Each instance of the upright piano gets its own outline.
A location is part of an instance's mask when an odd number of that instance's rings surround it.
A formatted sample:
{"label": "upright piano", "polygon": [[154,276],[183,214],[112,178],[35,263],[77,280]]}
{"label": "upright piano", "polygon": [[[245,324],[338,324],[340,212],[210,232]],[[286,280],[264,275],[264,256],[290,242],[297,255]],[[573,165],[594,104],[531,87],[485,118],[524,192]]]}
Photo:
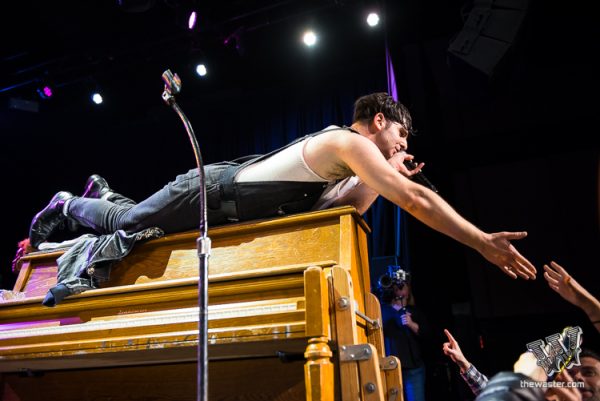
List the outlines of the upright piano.
{"label": "upright piano", "polygon": [[[209,351],[208,387],[210,400],[293,400],[403,400],[399,359],[384,355],[379,302],[370,292],[368,256],[366,238],[369,228],[352,207],[333,209],[210,228],[208,234],[212,241],[209,269],[208,343]],[[112,400],[195,400],[197,396],[198,296],[198,260],[196,248],[197,232],[184,232],[137,244],[130,254],[113,266],[109,280],[99,288],[68,297],[54,307],[43,307],[42,301],[48,289],[56,285],[57,259],[65,250],[33,252],[22,258],[17,280],[9,298],[0,302],[0,392],[3,400]]]}

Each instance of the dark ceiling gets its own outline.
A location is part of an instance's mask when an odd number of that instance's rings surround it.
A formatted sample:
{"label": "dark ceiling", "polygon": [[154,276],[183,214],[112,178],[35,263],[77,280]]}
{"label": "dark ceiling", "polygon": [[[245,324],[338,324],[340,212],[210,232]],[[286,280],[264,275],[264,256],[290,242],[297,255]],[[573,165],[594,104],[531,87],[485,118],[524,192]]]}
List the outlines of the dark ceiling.
{"label": "dark ceiling", "polygon": [[[461,25],[461,1],[448,2],[388,1],[386,5],[375,1],[345,0],[294,0],[272,1],[258,0],[234,1],[152,0],[120,1],[93,0],[82,2],[37,2],[34,8],[27,2],[16,2],[10,16],[5,15],[0,56],[0,95],[37,100],[36,89],[45,84],[53,85],[57,99],[75,96],[77,90],[88,91],[95,87],[115,85],[125,88],[155,79],[167,67],[186,77],[198,60],[205,59],[210,73],[222,79],[212,84],[222,90],[228,86],[237,87],[242,80],[247,85],[259,85],[296,74],[296,66],[306,62],[305,49],[301,49],[300,36],[304,28],[312,26],[317,29],[331,59],[352,61],[354,57],[364,57],[366,51],[379,52],[383,30],[382,26],[370,32],[364,23],[366,12],[373,9],[388,10],[384,21],[389,36],[409,41],[458,31]],[[198,23],[193,32],[186,28],[186,17],[192,6],[199,11]],[[325,62],[318,68],[326,68],[332,64]]]}

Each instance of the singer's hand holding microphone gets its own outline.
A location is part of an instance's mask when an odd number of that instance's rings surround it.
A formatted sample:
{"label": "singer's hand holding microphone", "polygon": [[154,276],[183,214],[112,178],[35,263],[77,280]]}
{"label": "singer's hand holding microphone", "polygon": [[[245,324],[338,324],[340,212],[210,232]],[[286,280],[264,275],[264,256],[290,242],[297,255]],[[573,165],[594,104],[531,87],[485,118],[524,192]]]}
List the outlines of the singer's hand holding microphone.
{"label": "singer's hand holding microphone", "polygon": [[425,163],[418,163],[414,169],[409,169],[406,164],[406,162],[411,162],[414,164],[414,156],[405,152],[406,151],[401,151],[396,153],[388,159],[388,163],[404,176],[410,178],[414,175],[419,173],[423,167]]}
{"label": "singer's hand holding microphone", "polygon": [[388,161],[392,167],[405,176],[413,181],[426,187],[437,193],[438,192],[437,188],[433,185],[421,171],[424,165],[423,162],[417,164],[413,160],[414,156],[406,153],[405,151],[401,151],[394,154]]}

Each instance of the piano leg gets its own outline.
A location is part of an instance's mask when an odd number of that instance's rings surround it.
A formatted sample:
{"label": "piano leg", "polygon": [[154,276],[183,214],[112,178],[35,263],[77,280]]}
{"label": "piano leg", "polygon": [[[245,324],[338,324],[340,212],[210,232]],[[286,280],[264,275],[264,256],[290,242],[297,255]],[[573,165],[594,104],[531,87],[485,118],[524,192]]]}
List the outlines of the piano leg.
{"label": "piano leg", "polygon": [[305,354],[306,361],[305,366],[305,375],[306,397],[307,401],[334,401],[334,384],[333,365],[331,361],[332,353],[328,343],[330,339],[330,328],[328,286],[323,269],[316,266],[310,266],[304,273],[304,288],[306,307],[306,335],[310,337]]}
{"label": "piano leg", "polygon": [[326,337],[320,337],[318,338],[311,338],[305,354],[307,361],[305,364],[305,377],[307,401],[333,401],[334,389],[333,366],[330,359],[332,355]]}

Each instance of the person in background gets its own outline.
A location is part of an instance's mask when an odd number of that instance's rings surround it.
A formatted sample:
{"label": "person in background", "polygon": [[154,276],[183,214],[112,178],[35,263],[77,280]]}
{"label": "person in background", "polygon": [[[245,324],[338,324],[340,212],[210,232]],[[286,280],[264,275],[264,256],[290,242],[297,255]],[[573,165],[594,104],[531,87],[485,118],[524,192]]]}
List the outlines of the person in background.
{"label": "person in background", "polygon": [[583,349],[579,356],[581,364],[580,366],[575,366],[568,370],[574,381],[585,384],[579,390],[581,393],[583,401],[600,401],[600,355],[597,353],[589,349]]}
{"label": "person in background", "polygon": [[[483,391],[476,397],[476,401],[582,401],[582,394],[578,389],[566,383],[574,383],[575,381],[565,369],[553,380],[552,387],[548,386],[538,385],[535,382],[539,383],[548,381],[548,377],[543,368],[538,365],[536,357],[530,352],[524,352],[515,363],[512,372],[508,371],[500,372],[492,377]],[[554,383],[561,383],[562,386],[557,385]]]}
{"label": "person in background", "polygon": [[398,357],[401,362],[405,401],[425,401],[425,378],[426,370],[422,352],[422,343],[429,333],[429,328],[424,314],[415,304],[415,300],[412,290],[409,274],[398,266],[388,266],[388,273],[380,278],[378,291],[380,295],[382,315],[384,339],[386,354]]}
{"label": "person in background", "polygon": [[[581,364],[558,374],[555,380],[565,383],[581,382],[585,385],[582,387],[555,387],[546,392],[543,399],[551,401],[600,401],[600,356],[590,349],[583,349],[579,356]],[[482,393],[491,381],[483,374],[478,371],[466,358],[463,354],[458,343],[448,330],[444,330],[449,341],[443,344],[443,352],[453,360],[460,367],[460,374],[476,396]],[[516,364],[514,373],[521,373],[541,381],[547,380],[543,370],[536,365],[532,366],[531,361],[532,353],[523,354]],[[486,401],[495,400],[507,400],[532,399],[534,391],[517,390],[515,376],[505,372],[502,377],[506,382],[514,384],[514,388],[510,391],[506,388],[501,398],[485,398]],[[500,387],[497,383],[501,382],[500,378],[496,378],[495,383]]]}

